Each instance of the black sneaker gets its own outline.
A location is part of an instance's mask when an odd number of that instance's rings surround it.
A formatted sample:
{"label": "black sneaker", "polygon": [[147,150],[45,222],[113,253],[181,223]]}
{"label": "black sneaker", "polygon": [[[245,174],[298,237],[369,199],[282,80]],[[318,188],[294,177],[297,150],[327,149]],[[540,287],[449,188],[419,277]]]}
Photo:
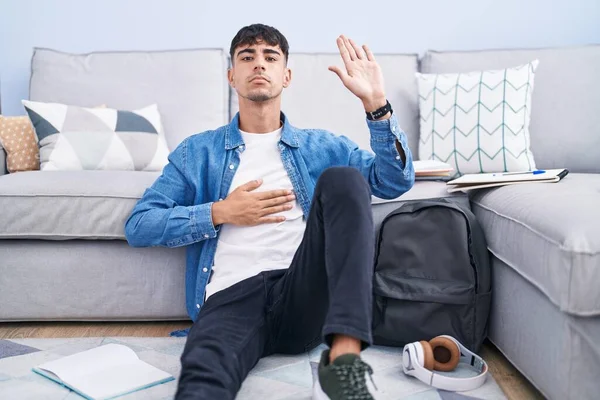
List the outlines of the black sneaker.
{"label": "black sneaker", "polygon": [[[313,394],[313,400],[374,400],[373,394],[375,389],[371,376],[373,372],[372,368],[362,360],[358,355],[352,354],[345,354],[338,357],[330,365],[329,360],[329,350],[324,350],[318,368],[318,379],[314,385]],[[370,382],[367,381],[366,373],[368,373]]]}

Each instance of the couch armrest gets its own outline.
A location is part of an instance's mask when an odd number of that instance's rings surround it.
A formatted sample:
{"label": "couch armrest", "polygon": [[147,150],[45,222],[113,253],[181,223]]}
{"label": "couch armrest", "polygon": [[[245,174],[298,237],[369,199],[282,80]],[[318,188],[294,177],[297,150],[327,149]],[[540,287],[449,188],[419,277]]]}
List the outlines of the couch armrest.
{"label": "couch armrest", "polygon": [[7,174],[6,161],[6,153],[0,142],[0,176],[6,174]]}

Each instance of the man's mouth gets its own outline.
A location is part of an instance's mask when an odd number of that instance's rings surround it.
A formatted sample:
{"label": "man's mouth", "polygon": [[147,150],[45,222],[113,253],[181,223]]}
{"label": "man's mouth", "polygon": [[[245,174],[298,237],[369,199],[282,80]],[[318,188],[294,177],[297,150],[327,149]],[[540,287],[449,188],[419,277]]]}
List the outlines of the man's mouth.
{"label": "man's mouth", "polygon": [[252,81],[250,82],[258,80],[262,80],[266,82],[270,82],[269,81],[266,77],[262,76],[256,76],[250,80]]}

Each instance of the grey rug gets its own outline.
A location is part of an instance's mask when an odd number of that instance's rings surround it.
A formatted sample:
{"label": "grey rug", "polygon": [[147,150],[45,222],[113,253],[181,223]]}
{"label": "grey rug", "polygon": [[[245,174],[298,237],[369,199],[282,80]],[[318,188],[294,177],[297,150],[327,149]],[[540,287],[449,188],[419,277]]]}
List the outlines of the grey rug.
{"label": "grey rug", "polygon": [[[173,399],[180,371],[180,358],[186,338],[99,337],[95,338],[22,339],[0,340],[0,396],[3,400],[46,399],[59,399],[66,400],[83,399],[78,394],[35,373],[30,369],[39,364],[109,343],[118,343],[126,345],[136,352],[141,359],[172,374],[176,380],[121,397],[125,400],[138,399],[162,400]],[[243,384],[237,399],[242,400],[307,400],[311,398],[313,381],[320,353],[325,347],[321,346],[308,353],[295,356],[274,355],[263,359],[257,364]],[[380,392],[380,398],[387,400],[428,400],[507,399],[490,373],[484,386],[472,391],[457,393],[436,390],[402,373],[401,349],[375,346],[364,351],[362,356],[375,370],[373,378]],[[452,372],[457,376],[468,376],[475,373],[466,368]]]}

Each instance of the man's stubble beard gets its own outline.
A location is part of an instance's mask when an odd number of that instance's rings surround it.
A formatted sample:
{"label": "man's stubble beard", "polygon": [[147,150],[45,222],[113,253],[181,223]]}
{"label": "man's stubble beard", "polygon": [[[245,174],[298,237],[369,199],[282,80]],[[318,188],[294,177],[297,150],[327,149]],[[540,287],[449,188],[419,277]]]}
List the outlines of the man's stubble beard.
{"label": "man's stubble beard", "polygon": [[255,102],[264,102],[269,100],[272,98],[269,94],[263,93],[257,93],[253,94],[249,94],[247,98],[249,100]]}
{"label": "man's stubble beard", "polygon": [[283,88],[282,89],[279,93],[274,94],[270,91],[266,93],[264,92],[251,93],[244,97],[247,99],[254,102],[265,102],[269,100],[272,100],[282,94]]}

